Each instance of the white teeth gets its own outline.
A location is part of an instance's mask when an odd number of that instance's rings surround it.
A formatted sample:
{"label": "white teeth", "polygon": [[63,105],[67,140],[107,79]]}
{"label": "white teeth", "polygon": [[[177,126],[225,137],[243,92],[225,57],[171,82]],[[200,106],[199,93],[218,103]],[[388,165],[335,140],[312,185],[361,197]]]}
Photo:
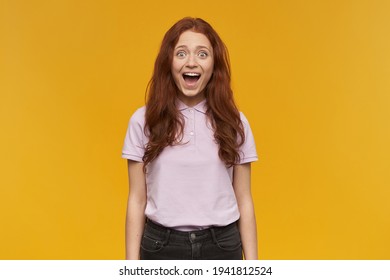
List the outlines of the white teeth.
{"label": "white teeth", "polygon": [[200,76],[200,74],[198,73],[184,73],[184,75],[191,76]]}

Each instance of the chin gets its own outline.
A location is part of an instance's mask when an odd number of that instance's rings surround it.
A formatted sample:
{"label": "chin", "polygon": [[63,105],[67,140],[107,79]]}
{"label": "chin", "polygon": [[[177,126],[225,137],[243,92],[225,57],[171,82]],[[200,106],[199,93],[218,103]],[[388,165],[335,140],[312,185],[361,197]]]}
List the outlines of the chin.
{"label": "chin", "polygon": [[200,93],[200,91],[193,92],[183,91],[182,94],[187,97],[195,97],[199,95]]}
{"label": "chin", "polygon": [[199,89],[188,89],[182,88],[181,93],[186,96],[189,97],[194,97],[200,94],[201,94],[202,91]]}

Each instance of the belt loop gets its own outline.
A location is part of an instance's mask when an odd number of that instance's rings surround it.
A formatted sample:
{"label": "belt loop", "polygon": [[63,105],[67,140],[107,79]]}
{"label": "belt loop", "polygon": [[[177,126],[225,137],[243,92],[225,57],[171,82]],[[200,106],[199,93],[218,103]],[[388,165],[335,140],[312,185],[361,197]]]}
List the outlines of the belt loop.
{"label": "belt loop", "polygon": [[166,235],[166,237],[164,241],[164,245],[167,245],[169,241],[170,237],[171,230],[167,228]]}
{"label": "belt loop", "polygon": [[210,230],[213,242],[216,243],[217,243],[217,238],[216,240],[215,232],[213,227],[210,227]]}

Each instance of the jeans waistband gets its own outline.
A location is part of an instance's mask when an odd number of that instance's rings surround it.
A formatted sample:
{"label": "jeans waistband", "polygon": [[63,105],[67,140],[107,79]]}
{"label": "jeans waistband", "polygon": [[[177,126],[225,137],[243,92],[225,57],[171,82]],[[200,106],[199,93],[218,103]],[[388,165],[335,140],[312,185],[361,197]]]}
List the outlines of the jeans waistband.
{"label": "jeans waistband", "polygon": [[207,239],[211,239],[216,243],[216,237],[221,233],[231,229],[237,226],[237,222],[234,222],[228,225],[224,226],[213,226],[209,228],[200,230],[190,231],[180,231],[165,227],[156,223],[149,219],[147,219],[146,226],[153,230],[154,232],[162,234],[166,237],[167,241],[172,239],[177,240],[190,240],[190,242],[198,241]]}

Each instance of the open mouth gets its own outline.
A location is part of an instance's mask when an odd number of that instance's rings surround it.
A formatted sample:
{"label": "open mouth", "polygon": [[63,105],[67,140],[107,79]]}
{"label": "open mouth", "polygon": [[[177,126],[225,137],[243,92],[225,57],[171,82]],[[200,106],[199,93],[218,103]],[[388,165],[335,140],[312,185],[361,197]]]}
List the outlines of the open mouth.
{"label": "open mouth", "polygon": [[184,80],[188,85],[192,85],[196,84],[196,83],[200,78],[201,74],[197,73],[193,73],[187,72],[189,73],[185,73],[182,75]]}

